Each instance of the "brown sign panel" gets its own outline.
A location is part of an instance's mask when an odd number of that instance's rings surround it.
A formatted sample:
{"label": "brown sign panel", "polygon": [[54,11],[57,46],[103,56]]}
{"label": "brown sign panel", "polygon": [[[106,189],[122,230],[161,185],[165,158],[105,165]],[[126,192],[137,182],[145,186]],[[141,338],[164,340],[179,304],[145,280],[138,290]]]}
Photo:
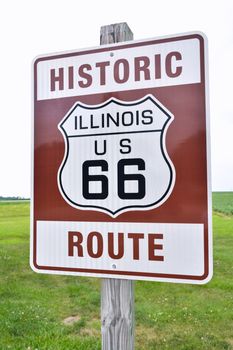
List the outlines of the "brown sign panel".
{"label": "brown sign panel", "polygon": [[39,57],[34,62],[34,95],[33,192],[31,230],[31,266],[36,272],[81,275],[188,283],[206,283],[212,276],[211,218],[209,168],[208,99],[206,49],[206,40],[202,33],[193,33],[177,36],[103,46],[96,48]]}

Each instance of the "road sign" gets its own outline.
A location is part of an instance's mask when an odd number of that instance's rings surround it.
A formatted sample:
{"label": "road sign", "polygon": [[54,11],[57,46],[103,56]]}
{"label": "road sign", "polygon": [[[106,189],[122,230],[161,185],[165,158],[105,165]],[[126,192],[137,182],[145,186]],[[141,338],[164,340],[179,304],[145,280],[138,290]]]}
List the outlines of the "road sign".
{"label": "road sign", "polygon": [[185,283],[206,283],[212,276],[211,220],[209,166],[208,100],[206,49],[206,39],[201,33],[189,33],[183,35],[110,45],[89,49],[38,57],[34,63],[34,138],[33,151],[34,157],[31,250],[31,266],[36,272],[178,282]]}

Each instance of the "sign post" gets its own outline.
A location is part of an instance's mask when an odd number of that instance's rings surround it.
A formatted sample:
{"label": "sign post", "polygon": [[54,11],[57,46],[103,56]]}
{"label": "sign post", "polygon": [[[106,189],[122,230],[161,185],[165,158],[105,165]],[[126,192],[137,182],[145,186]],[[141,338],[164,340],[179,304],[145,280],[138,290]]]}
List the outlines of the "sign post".
{"label": "sign post", "polygon": [[[101,302],[102,348],[104,350],[120,350],[118,349],[127,350],[134,350],[134,283],[132,280],[114,279],[108,279],[102,279]],[[133,40],[133,34],[126,23],[120,23],[101,27],[100,40],[101,45]]]}
{"label": "sign post", "polygon": [[33,64],[34,85],[33,187],[31,206],[31,243],[30,262],[33,270],[40,273],[102,277],[102,329],[103,349],[133,349],[134,314],[133,309],[133,280],[144,280],[199,284],[207,283],[212,278],[212,264],[211,193],[210,176],[207,44],[204,34],[196,32],[138,41],[123,41],[132,39],[132,34],[127,25],[123,23],[101,28],[101,45],[93,48],[37,57]]}

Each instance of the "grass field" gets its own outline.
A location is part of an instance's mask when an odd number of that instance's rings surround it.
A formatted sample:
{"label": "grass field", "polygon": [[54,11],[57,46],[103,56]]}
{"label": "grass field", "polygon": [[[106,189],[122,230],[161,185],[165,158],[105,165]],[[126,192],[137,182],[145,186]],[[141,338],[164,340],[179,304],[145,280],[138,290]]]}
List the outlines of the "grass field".
{"label": "grass field", "polygon": [[[33,273],[29,266],[29,202],[0,202],[0,350],[97,350],[101,350],[100,325],[100,279],[66,276],[44,275]],[[214,245],[214,276],[211,282],[202,286],[147,282],[139,281],[135,283],[135,315],[136,321],[135,350],[154,350],[158,349],[183,350],[215,350],[233,349],[233,266],[232,259],[233,237],[233,193],[214,193],[213,199],[215,211],[213,215]],[[76,316],[76,322],[68,325],[63,322],[70,316]]]}
{"label": "grass field", "polygon": [[233,197],[232,192],[214,192],[213,195],[213,210],[219,212],[229,215],[233,215]]}

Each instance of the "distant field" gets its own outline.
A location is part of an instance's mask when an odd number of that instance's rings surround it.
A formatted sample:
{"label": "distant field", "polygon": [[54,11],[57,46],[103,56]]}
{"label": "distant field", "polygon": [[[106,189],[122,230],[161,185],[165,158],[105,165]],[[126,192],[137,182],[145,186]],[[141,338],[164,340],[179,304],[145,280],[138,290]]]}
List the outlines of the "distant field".
{"label": "distant field", "polygon": [[[90,278],[66,276],[45,275],[33,273],[29,266],[29,202],[0,202],[0,350],[101,350],[100,325],[100,279]],[[233,240],[233,216],[229,210],[233,203],[233,194],[213,194],[214,209],[221,213],[214,212],[213,219],[214,241],[214,276],[211,282],[203,286],[172,284],[139,281],[135,283],[135,317],[136,321],[135,344],[135,350],[233,350],[233,266],[232,262]],[[64,320],[70,316],[76,316],[76,323],[69,325],[64,324]],[[226,196],[225,207],[222,203]]]}
{"label": "distant field", "polygon": [[233,192],[213,192],[213,210],[219,212],[229,215],[233,215]]}

